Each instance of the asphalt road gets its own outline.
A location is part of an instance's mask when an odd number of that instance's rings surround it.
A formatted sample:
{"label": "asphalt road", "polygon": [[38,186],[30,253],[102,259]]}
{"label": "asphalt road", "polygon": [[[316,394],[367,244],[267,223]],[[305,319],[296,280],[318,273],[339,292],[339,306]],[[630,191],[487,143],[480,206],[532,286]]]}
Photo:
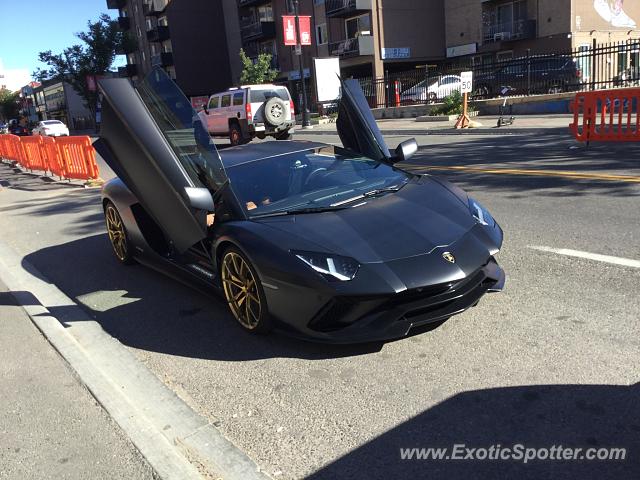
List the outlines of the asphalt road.
{"label": "asphalt road", "polygon": [[[236,327],[224,305],[143,267],[121,267],[112,256],[103,225],[98,191],[50,184],[0,168],[0,236],[101,323],[104,329],[133,351],[161,379],[197,411],[206,416],[275,478],[381,478],[635,478],[640,476],[640,374],[637,367],[640,350],[640,268],[533,249],[537,246],[618,257],[629,264],[640,259],[640,183],[606,176],[640,176],[640,150],[637,145],[592,145],[587,151],[570,140],[567,133],[550,131],[533,136],[457,136],[431,135],[417,138],[422,148],[408,168],[423,170],[430,166],[469,191],[492,212],[505,231],[505,243],[498,259],[508,274],[504,293],[487,295],[478,306],[436,328],[399,341],[353,347],[310,344],[275,335],[253,339]],[[518,443],[530,446],[627,447],[627,460],[595,462],[435,461],[400,461],[400,447],[488,447],[498,443],[504,446]],[[312,135],[311,140],[338,143],[337,137]],[[402,137],[388,139],[393,147]],[[499,168],[510,171],[489,173]]]}

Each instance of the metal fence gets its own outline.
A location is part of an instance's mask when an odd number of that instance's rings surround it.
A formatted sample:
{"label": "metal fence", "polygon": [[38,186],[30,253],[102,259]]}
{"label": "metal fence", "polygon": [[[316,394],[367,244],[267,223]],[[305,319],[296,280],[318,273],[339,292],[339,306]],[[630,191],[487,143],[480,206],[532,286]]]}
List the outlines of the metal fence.
{"label": "metal fence", "polygon": [[389,74],[382,78],[362,78],[358,79],[371,107],[377,108],[432,103],[438,101],[460,89],[460,72],[465,71],[474,71],[474,89],[472,97],[476,99],[494,98],[504,95],[529,95],[605,89],[640,85],[640,39],[616,43],[596,44],[561,53],[520,57],[506,60],[475,64],[470,60],[445,65],[427,70],[421,69]]}

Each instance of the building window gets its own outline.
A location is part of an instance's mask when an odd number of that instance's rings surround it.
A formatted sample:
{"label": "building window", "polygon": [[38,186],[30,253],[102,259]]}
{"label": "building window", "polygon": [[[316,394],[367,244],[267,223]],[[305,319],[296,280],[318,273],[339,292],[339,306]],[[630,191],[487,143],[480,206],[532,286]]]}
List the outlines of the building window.
{"label": "building window", "polygon": [[267,4],[252,10],[251,14],[251,18],[252,22],[250,23],[266,22],[270,22],[274,21],[273,12],[271,4]]}
{"label": "building window", "polygon": [[349,39],[357,38],[357,37],[365,35],[371,35],[371,22],[369,14],[367,14],[360,16],[356,17],[345,20],[345,26],[346,38]]}
{"label": "building window", "polygon": [[327,27],[326,22],[325,24],[321,24],[316,26],[316,39],[317,45],[323,45],[327,43]]}

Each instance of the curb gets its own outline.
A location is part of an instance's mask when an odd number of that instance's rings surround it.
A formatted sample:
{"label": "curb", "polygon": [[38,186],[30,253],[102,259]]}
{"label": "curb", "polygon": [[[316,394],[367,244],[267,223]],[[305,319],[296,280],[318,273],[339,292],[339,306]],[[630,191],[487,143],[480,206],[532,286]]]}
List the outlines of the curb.
{"label": "curb", "polygon": [[[523,128],[502,128],[493,127],[491,128],[461,129],[448,128],[442,129],[407,129],[393,130],[381,129],[382,135],[395,136],[417,136],[440,135],[491,135],[495,136],[514,135],[531,135],[540,134],[541,132],[568,133],[568,127]],[[337,135],[337,131],[331,131],[327,130],[323,131],[316,130],[312,131],[305,131],[302,135]],[[297,130],[296,134],[301,134]]]}
{"label": "curb", "polygon": [[106,411],[122,429],[160,478],[164,480],[198,480],[221,477],[225,480],[267,480],[271,479],[248,456],[229,441],[205,418],[195,412],[136,358],[132,352],[111,336],[79,306],[62,292],[34,267],[0,240],[0,277],[16,300],[27,313],[36,326],[76,373],[81,381]]}

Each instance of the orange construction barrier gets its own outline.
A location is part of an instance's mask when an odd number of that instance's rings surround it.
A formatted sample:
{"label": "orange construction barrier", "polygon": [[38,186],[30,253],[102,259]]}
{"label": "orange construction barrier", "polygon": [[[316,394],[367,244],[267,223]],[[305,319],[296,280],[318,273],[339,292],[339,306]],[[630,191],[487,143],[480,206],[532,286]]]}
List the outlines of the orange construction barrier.
{"label": "orange construction barrier", "polygon": [[75,136],[73,137],[59,137],[56,139],[59,155],[64,165],[65,174],[64,177],[70,179],[81,179],[85,180],[98,179],[99,174],[95,156],[95,151],[92,145],[90,137],[86,136]]}
{"label": "orange construction barrier", "polygon": [[582,92],[577,94],[571,106],[573,113],[573,122],[569,126],[571,132],[578,141],[612,141],[616,142],[627,141],[640,141],[640,119],[638,106],[640,101],[640,88],[619,89]]}
{"label": "orange construction barrier", "polygon": [[20,137],[13,135],[8,134],[0,135],[0,145],[2,149],[1,155],[5,159],[13,161],[22,162],[22,150],[20,142]]}
{"label": "orange construction barrier", "polygon": [[46,159],[49,171],[61,178],[66,177],[65,165],[61,158],[55,138],[47,136],[42,137],[41,152],[42,156]]}
{"label": "orange construction barrier", "polygon": [[23,165],[31,170],[42,170],[46,172],[49,168],[46,159],[43,155],[42,148],[42,137],[38,134],[33,136],[26,136],[21,138],[20,142],[22,145],[24,158],[23,161],[28,164],[28,168],[24,163]]}

